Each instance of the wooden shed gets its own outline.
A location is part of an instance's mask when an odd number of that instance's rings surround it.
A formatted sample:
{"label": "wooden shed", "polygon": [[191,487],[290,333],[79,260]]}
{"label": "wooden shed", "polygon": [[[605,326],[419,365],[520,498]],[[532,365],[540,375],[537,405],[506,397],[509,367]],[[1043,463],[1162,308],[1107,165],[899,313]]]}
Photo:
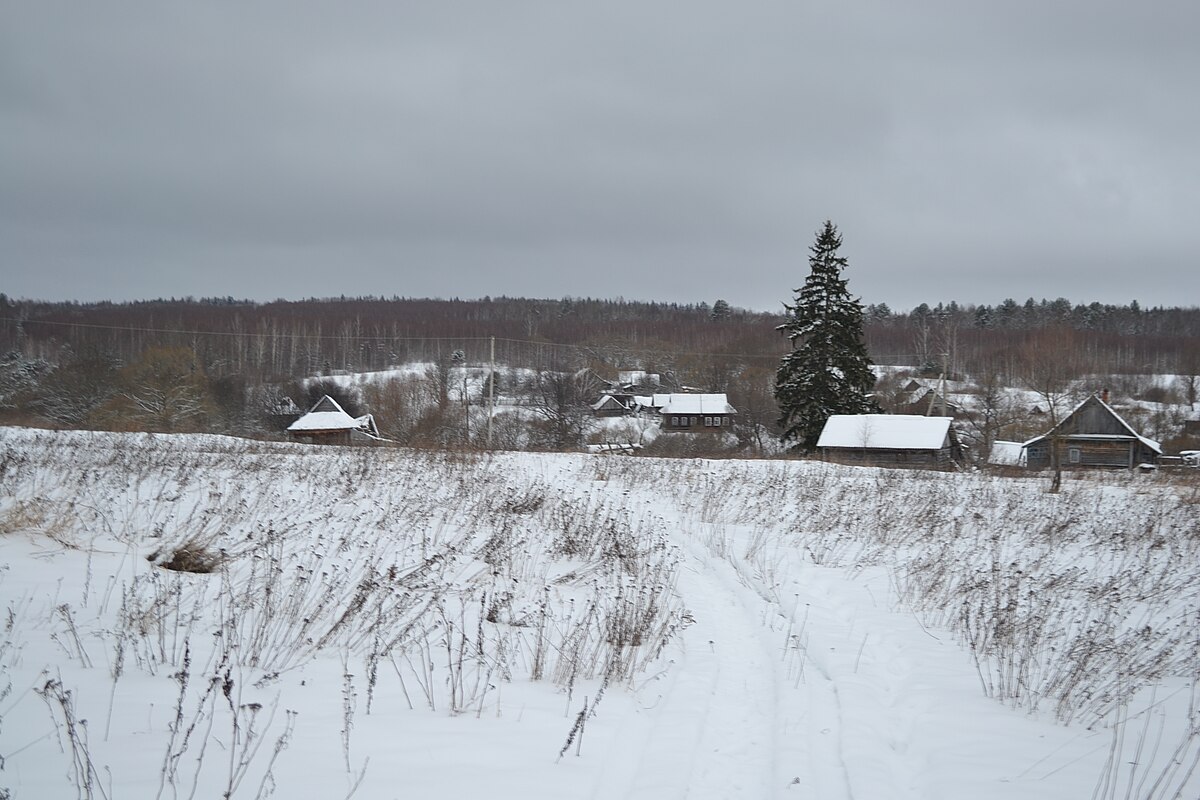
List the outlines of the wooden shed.
{"label": "wooden shed", "polygon": [[1158,443],[1140,435],[1114,410],[1095,393],[1085,400],[1050,431],[1025,443],[1025,464],[1031,469],[1043,469],[1058,466],[1062,468],[1132,468],[1145,464],[1156,464],[1163,453]]}
{"label": "wooden shed", "polygon": [[853,464],[937,468],[950,468],[961,459],[961,451],[950,418],[908,415],[865,414],[861,415],[833,415],[828,419],[817,444],[818,451],[824,460]]}
{"label": "wooden shed", "polygon": [[291,424],[287,429],[292,438],[299,441],[315,444],[335,444],[350,445],[358,438],[363,441],[379,441],[380,437],[373,416],[369,414],[356,418],[345,412],[338,403],[326,394],[304,415]]}

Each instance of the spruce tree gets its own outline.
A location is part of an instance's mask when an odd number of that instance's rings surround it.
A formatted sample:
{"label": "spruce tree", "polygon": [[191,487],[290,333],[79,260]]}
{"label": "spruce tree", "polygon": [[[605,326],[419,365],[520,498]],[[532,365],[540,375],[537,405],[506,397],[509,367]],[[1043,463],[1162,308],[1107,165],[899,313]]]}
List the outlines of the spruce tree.
{"label": "spruce tree", "polygon": [[788,321],[776,328],[791,340],[792,349],[782,360],[776,375],[775,396],[781,412],[782,440],[800,450],[809,451],[814,449],[824,425],[831,415],[878,412],[878,408],[868,394],[876,382],[863,340],[863,306],[847,292],[847,281],[840,276],[848,261],[837,254],[843,240],[832,222],[827,221],[810,250],[810,273],[803,287],[796,290],[795,305],[785,305]]}

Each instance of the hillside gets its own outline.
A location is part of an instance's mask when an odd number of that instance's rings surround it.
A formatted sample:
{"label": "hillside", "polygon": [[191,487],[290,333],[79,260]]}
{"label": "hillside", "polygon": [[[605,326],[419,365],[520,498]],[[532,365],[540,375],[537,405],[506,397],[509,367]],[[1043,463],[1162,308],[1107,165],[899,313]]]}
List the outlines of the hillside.
{"label": "hillside", "polygon": [[558,454],[483,454],[305,447],[210,436],[1,430],[0,435],[0,591],[7,633],[0,649],[0,785],[12,798],[139,797],[710,797],[931,798],[1194,797],[1199,793],[1200,535],[1200,486],[1163,476],[1071,476],[1056,495],[1040,479],[845,468],[813,462],[661,460]]}

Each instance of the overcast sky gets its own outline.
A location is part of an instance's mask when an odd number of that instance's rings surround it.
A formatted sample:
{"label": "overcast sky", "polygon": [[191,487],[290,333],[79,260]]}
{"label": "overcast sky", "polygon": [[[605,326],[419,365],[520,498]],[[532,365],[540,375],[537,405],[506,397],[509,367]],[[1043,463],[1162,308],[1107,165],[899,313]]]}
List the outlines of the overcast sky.
{"label": "overcast sky", "polygon": [[14,297],[87,300],[230,295],[263,300],[338,295],[604,297],[691,302],[721,298],[752,309],[778,310],[807,275],[807,251],[825,218],[843,233],[851,292],[905,310],[922,301],[997,302],[1007,297],[1175,305],[1200,305],[1200,3],[1185,1],[780,0],[379,2],[76,2],[0,0],[0,290]]}

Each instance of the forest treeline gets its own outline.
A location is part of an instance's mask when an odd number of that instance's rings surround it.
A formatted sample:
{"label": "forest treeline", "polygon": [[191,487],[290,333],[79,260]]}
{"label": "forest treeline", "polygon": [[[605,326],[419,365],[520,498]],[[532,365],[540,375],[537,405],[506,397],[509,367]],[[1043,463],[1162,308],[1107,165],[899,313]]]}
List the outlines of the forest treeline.
{"label": "forest treeline", "polygon": [[[513,447],[569,448],[581,442],[590,401],[623,370],[644,370],[660,377],[641,391],[725,391],[738,413],[733,431],[744,448],[760,452],[779,431],[773,379],[790,342],[777,330],[785,316],[736,308],[725,302],[682,304],[582,298],[449,300],[361,297],[261,303],[222,298],[90,303],[13,300],[0,293],[0,422],[127,430],[197,430],[244,435],[281,435],[288,414],[310,406],[319,396],[308,378],[426,364],[417,372],[338,397],[340,402],[378,415],[386,436],[404,443],[442,446],[480,435],[483,425],[467,420],[483,399],[467,396],[466,371],[485,376],[494,349],[497,382],[521,374],[520,385],[501,385],[495,390],[534,409],[543,421],[537,430],[511,433]],[[926,304],[898,313],[881,304],[864,307],[864,334],[871,359],[881,365],[905,365],[921,376],[968,380],[980,395],[997,399],[1000,386],[1028,389],[1051,404],[1074,393],[1109,387],[1126,398],[1194,407],[1200,387],[1200,308],[1154,308],[1032,300],[988,305]],[[1028,434],[1043,421],[997,413],[986,416],[983,440]],[[876,399],[887,408],[902,408],[898,375],[876,386]],[[1182,422],[1162,416],[1152,433],[1168,439]],[[1165,384],[1132,376],[1188,375]],[[323,382],[318,389],[334,391],[337,385]]]}
{"label": "forest treeline", "polygon": [[[475,300],[363,297],[258,303],[230,297],[94,303],[17,301],[0,294],[0,351],[57,364],[82,354],[99,355],[129,364],[149,347],[185,347],[194,351],[209,376],[240,375],[255,380],[276,380],[341,371],[372,371],[410,362],[432,362],[461,350],[470,364],[488,361],[493,336],[497,363],[530,368],[565,368],[588,363],[661,372],[688,370],[688,362],[733,358],[767,366],[785,351],[788,343],[775,329],[784,321],[783,315],[737,309],[720,299],[709,305],[570,298],[553,300],[499,297]],[[1064,353],[1078,370],[1117,374],[1189,372],[1200,355],[1200,308],[1141,308],[1135,301],[1127,305],[1073,304],[1066,299],[1032,300],[1007,299],[995,305],[922,304],[908,312],[894,312],[885,304],[866,306],[864,330],[870,355],[876,363],[911,365],[967,375],[989,370],[1015,375],[1048,348]]]}

